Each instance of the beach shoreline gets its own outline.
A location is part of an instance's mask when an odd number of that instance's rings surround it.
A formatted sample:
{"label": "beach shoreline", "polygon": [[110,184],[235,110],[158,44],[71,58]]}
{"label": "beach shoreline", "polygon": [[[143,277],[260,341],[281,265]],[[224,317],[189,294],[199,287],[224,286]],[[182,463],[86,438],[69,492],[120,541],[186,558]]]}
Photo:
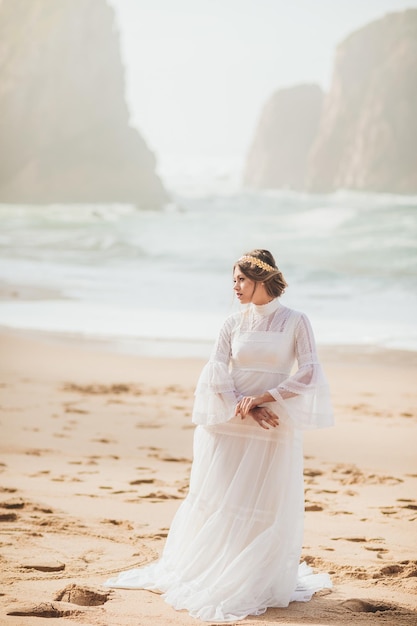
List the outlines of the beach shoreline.
{"label": "beach shoreline", "polygon": [[[0,509],[3,581],[0,608],[5,624],[77,623],[121,626],[195,624],[199,622],[167,605],[157,593],[117,590],[93,604],[87,588],[97,589],[111,573],[154,560],[161,551],[171,520],[187,490],[192,454],[193,427],[191,420],[193,393],[204,359],[142,356],[118,352],[107,344],[55,334],[0,329],[1,452]],[[309,603],[292,603],[288,609],[269,609],[264,616],[245,619],[243,624],[265,626],[270,623],[361,624],[414,624],[417,617],[417,549],[414,530],[417,517],[417,469],[415,463],[415,444],[417,429],[417,353],[358,346],[319,346],[319,352],[331,389],[336,419],[335,428],[305,433],[305,492],[306,506],[303,557],[316,571],[330,571],[334,586],[332,593],[320,593]],[[85,605],[60,598],[58,592],[71,584],[77,584]],[[55,617],[39,616],[40,604],[52,603]],[[20,610],[24,615],[6,615]]]}

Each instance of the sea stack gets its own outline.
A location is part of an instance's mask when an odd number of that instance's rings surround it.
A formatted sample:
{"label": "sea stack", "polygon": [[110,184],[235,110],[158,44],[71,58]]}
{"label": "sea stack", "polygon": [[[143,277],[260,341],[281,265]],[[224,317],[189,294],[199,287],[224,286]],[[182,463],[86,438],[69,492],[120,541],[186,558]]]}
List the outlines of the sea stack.
{"label": "sea stack", "polygon": [[244,185],[262,188],[288,188],[319,192],[330,192],[340,189],[407,194],[417,194],[417,9],[410,9],[403,12],[389,14],[351,34],[337,47],[330,91],[323,100],[320,89],[313,85],[281,90],[274,95],[265,107],[248,156],[244,176]]}
{"label": "sea stack", "polygon": [[254,188],[288,188],[298,190],[303,189],[305,184],[307,163],[312,144],[316,136],[322,108],[323,93],[318,85],[299,85],[290,88],[277,91],[265,105],[247,159],[243,180],[245,185]]}
{"label": "sea stack", "polygon": [[331,90],[325,99],[319,130],[310,155],[307,182],[307,188],[312,191],[327,192],[342,188],[360,190],[406,194],[417,193],[417,9],[411,9],[400,13],[389,14],[352,34],[337,47]]}
{"label": "sea stack", "polygon": [[0,203],[132,203],[142,208],[160,208],[168,198],[155,170],[155,158],[138,132],[129,125],[129,114],[125,99],[124,75],[113,9],[103,0],[0,0],[0,58],[2,78],[0,85]]}

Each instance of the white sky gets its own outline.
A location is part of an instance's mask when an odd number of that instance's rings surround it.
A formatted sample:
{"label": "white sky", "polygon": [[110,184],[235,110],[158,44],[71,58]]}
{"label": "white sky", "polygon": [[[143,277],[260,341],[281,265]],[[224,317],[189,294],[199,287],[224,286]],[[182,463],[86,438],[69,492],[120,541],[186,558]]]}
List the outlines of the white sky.
{"label": "white sky", "polygon": [[325,89],[329,87],[335,46],[353,31],[386,13],[417,6],[417,1],[409,0],[107,0],[115,8],[121,34],[122,54],[126,66],[127,98],[131,113],[131,123],[138,128],[158,158],[177,156],[243,156],[247,151],[264,103],[276,89],[300,83],[318,83]]}

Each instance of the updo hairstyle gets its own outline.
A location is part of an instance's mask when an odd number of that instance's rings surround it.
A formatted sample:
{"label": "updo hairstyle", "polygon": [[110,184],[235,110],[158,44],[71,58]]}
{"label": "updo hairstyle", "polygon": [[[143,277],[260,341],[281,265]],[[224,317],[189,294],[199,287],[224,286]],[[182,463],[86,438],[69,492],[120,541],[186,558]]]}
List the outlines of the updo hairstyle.
{"label": "updo hairstyle", "polygon": [[248,278],[258,283],[263,283],[268,294],[272,299],[281,296],[284,292],[287,285],[282,273],[277,267],[274,257],[268,250],[260,249],[255,249],[245,254],[234,264],[234,269],[238,266],[243,274]]}

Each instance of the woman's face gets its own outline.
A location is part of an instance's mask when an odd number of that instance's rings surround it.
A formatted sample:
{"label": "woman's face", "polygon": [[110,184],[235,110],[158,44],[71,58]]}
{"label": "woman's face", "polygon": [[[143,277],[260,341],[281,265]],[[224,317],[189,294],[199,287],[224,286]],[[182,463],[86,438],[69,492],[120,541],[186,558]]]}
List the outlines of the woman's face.
{"label": "woman's face", "polygon": [[252,280],[245,276],[242,272],[239,266],[237,265],[234,270],[233,279],[234,286],[233,288],[240,303],[245,304],[251,302],[255,292],[256,288],[256,283]]}

